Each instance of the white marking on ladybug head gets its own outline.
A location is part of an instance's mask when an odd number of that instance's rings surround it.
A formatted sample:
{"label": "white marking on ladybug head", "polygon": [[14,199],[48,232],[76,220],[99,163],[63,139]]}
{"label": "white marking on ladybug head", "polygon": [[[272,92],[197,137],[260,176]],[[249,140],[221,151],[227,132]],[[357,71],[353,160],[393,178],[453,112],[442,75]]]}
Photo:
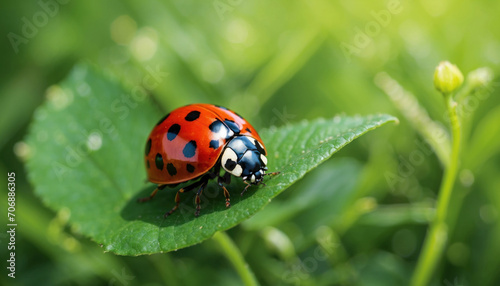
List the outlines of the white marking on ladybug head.
{"label": "white marking on ladybug head", "polygon": [[264,165],[265,167],[267,164],[267,160],[266,155],[265,157],[262,153],[260,156],[260,158]]}
{"label": "white marking on ladybug head", "polygon": [[252,174],[250,180],[253,184],[255,181],[255,176],[256,175]]}
{"label": "white marking on ladybug head", "polygon": [[242,166],[237,163],[238,157],[237,159],[237,154],[231,149],[230,148],[226,148],[222,156],[221,163],[223,168],[228,172],[237,177],[240,177],[243,171]]}
{"label": "white marking on ladybug head", "polygon": [[[232,149],[228,148],[226,148],[223,153],[222,156],[221,162],[223,167],[228,171],[229,171],[233,170],[236,164],[237,160],[237,155]],[[230,162],[234,162],[234,166],[232,163]]]}
{"label": "white marking on ladybug head", "polygon": [[229,172],[233,175],[237,177],[240,177],[243,171],[242,167],[240,166],[242,165],[237,164],[233,170]]}

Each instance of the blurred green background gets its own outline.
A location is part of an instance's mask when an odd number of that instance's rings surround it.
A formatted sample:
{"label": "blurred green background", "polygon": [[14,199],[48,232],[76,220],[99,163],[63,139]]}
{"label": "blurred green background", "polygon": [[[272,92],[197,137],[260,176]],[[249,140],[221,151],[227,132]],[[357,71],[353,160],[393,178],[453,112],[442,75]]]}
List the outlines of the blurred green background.
{"label": "blurred green background", "polygon": [[[2,4],[0,23],[1,34],[0,135],[2,186],[7,184],[7,172],[15,171],[17,188],[17,278],[6,277],[7,234],[4,230],[0,235],[2,261],[1,285],[238,285],[242,282],[212,241],[171,253],[137,257],[122,257],[104,252],[99,246],[71,230],[64,211],[56,213],[45,207],[34,194],[23,167],[22,159],[28,151],[23,141],[34,111],[45,99],[47,89],[64,78],[76,62],[90,62],[119,77],[125,84],[138,85],[152,69],[166,74],[150,93],[165,112],[189,103],[206,102],[224,105],[238,112],[259,129],[342,113],[349,114],[389,113],[400,117],[400,125],[384,127],[358,139],[281,195],[257,216],[228,232],[241,250],[262,285],[406,285],[414,269],[433,209],[443,170],[435,155],[422,149],[423,139],[373,80],[379,72],[386,72],[415,95],[431,117],[446,125],[444,102],[432,86],[432,74],[439,61],[447,59],[458,65],[465,74],[479,67],[488,66],[498,75],[500,66],[500,1],[364,1],[245,1],[241,0],[201,1],[70,1],[42,0],[20,2],[8,1]],[[446,250],[431,285],[498,285],[500,281],[500,226],[499,222],[500,196],[500,116],[498,83],[484,95],[468,103],[464,118],[466,143],[459,176],[450,208],[454,222]],[[6,192],[2,192],[2,226],[6,227]],[[396,174],[402,178],[396,182],[387,180],[387,174]]]}

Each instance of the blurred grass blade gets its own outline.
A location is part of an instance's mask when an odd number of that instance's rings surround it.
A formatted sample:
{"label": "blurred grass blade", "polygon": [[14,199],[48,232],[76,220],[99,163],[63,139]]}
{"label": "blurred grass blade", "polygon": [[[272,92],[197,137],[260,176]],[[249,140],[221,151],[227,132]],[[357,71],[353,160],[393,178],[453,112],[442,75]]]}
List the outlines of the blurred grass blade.
{"label": "blurred grass blade", "polygon": [[382,72],[375,76],[374,80],[377,86],[383,90],[393,102],[394,104],[422,136],[432,147],[440,161],[445,166],[449,165],[450,149],[450,140],[448,132],[442,125],[437,122],[432,120],[425,109],[419,105],[418,101],[413,94],[407,91],[395,80],[386,73]]}
{"label": "blurred grass blade", "polygon": [[479,121],[475,130],[471,137],[469,145],[467,149],[468,151],[463,153],[465,157],[464,166],[473,170],[474,170],[487,160],[493,157],[493,155],[500,151],[500,144],[490,144],[493,142],[500,142],[500,105],[492,110]]}
{"label": "blurred grass blade", "polygon": [[[321,29],[315,27],[312,29],[307,29],[292,35],[290,39],[286,45],[284,50],[276,54],[275,58],[271,59],[270,61],[255,78],[248,88],[247,93],[250,96],[257,96],[260,103],[263,104],[270,98],[272,94],[297,73],[300,69],[321,46],[326,37],[326,33]],[[248,102],[245,99],[241,102]]]}

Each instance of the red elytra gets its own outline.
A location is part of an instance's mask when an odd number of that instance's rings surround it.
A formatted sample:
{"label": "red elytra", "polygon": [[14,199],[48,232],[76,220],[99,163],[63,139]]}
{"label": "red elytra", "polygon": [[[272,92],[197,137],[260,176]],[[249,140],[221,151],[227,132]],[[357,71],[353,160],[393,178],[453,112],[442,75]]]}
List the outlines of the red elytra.
{"label": "red elytra", "polygon": [[[153,129],[147,140],[145,152],[145,162],[149,181],[159,185],[148,198],[139,199],[142,201],[146,201],[154,197],[158,190],[168,185],[173,185],[193,180],[197,181],[179,190],[176,195],[176,206],[164,215],[167,216],[177,209],[180,201],[179,194],[199,187],[196,196],[197,209],[194,215],[198,216],[200,209],[200,195],[210,179],[216,178],[226,197],[226,207],[230,207],[229,193],[222,183],[230,183],[230,175],[242,178],[247,185],[242,193],[242,195],[251,184],[260,184],[267,169],[267,152],[257,131],[244,119],[236,113],[223,107],[209,104],[192,104],[176,109],[161,119]],[[223,176],[218,175],[222,168],[227,172]]]}
{"label": "red elytra", "polygon": [[[185,182],[195,178],[209,171],[216,163],[225,145],[229,138],[222,138],[221,134],[210,130],[209,126],[218,120],[222,122],[232,120],[240,129],[239,135],[246,135],[262,141],[256,130],[244,119],[236,113],[222,107],[208,104],[192,104],[176,109],[161,119],[149,135],[146,147],[145,157],[148,180],[157,184],[173,184]],[[195,149],[194,155],[188,158],[185,154],[184,149]]]}

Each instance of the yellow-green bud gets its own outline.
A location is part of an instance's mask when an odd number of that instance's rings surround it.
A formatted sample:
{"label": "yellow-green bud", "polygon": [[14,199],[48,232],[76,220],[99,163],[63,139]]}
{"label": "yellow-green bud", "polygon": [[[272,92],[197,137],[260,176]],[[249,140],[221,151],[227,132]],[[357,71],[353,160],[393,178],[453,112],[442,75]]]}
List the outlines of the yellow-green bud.
{"label": "yellow-green bud", "polygon": [[444,94],[448,94],[452,92],[458,88],[462,84],[464,79],[463,75],[456,65],[454,65],[447,61],[442,61],[437,67],[434,74],[434,82],[435,88],[439,91]]}

